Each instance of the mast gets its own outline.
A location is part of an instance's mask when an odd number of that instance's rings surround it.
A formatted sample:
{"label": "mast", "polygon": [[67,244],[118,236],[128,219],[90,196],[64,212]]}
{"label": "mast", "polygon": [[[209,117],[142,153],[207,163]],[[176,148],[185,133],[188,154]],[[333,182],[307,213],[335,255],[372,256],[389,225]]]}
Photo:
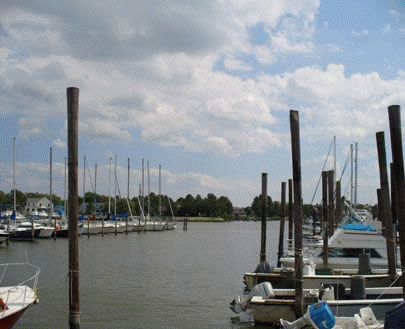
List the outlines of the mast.
{"label": "mast", "polygon": [[86,172],[85,174],[86,168],[86,156],[84,156],[83,173],[83,213],[85,216],[85,188]]}
{"label": "mast", "polygon": [[357,193],[358,187],[357,183],[358,173],[358,144],[356,141],[355,146],[355,169],[354,192],[354,210],[356,210],[357,202]]}
{"label": "mast", "polygon": [[16,217],[16,137],[13,137],[13,210]]}
{"label": "mast", "polygon": [[[127,186],[127,199],[128,207],[130,207],[129,200],[129,186],[130,182],[129,184],[130,176],[130,160],[128,156],[128,169]],[[129,213],[128,216],[126,218],[126,234],[128,234],[128,219]],[[131,212],[131,209],[129,209],[129,212]],[[132,218],[132,215],[131,216]]]}
{"label": "mast", "polygon": [[353,208],[353,144],[351,144],[350,147],[351,169],[350,186],[350,198],[351,208]]}
{"label": "mast", "polygon": [[144,159],[142,159],[142,209],[144,213],[145,209],[145,203],[144,199],[145,195],[144,184]]}
{"label": "mast", "polygon": [[159,163],[159,216],[161,219],[161,166]]}
{"label": "mast", "polygon": [[65,218],[67,215],[67,204],[66,195],[67,183],[66,179],[67,169],[67,157],[65,157],[65,161],[64,166],[65,164],[64,171],[64,212]]}
{"label": "mast", "polygon": [[[149,160],[147,160],[147,175],[148,191],[148,216],[147,216],[150,220],[150,177],[149,164]],[[153,221],[153,230],[155,230],[155,221]]]}
{"label": "mast", "polygon": [[114,198],[114,213],[115,231],[115,236],[117,233],[117,217],[116,219],[117,213],[117,199],[116,201],[117,187],[117,155],[115,155],[115,170],[115,181]]}
{"label": "mast", "polygon": [[97,201],[96,192],[97,176],[97,162],[95,165],[95,176],[94,193],[94,207],[95,217],[96,219],[97,211]]}
{"label": "mast", "polygon": [[[50,202],[49,217],[49,221],[51,224],[52,220],[53,211],[52,196],[52,147],[50,147]],[[56,217],[55,219],[54,225],[56,228]]]}

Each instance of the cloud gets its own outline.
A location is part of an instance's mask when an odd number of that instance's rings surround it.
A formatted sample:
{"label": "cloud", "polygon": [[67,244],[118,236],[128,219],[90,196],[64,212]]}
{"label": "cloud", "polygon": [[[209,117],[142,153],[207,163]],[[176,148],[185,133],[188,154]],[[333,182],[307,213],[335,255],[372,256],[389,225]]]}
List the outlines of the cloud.
{"label": "cloud", "polygon": [[66,144],[65,141],[61,140],[60,138],[56,138],[53,142],[53,146],[55,146],[57,148],[66,148]]}
{"label": "cloud", "polygon": [[241,71],[246,72],[252,70],[252,67],[247,64],[241,60],[236,58],[225,58],[224,63],[224,65],[227,70],[234,71]]}
{"label": "cloud", "polygon": [[339,46],[335,44],[327,44],[325,47],[326,51],[330,53],[339,53],[343,52],[343,49]]}
{"label": "cloud", "polygon": [[357,37],[361,37],[368,36],[369,32],[368,30],[364,29],[360,31],[354,31],[350,32],[353,33],[351,34]]}

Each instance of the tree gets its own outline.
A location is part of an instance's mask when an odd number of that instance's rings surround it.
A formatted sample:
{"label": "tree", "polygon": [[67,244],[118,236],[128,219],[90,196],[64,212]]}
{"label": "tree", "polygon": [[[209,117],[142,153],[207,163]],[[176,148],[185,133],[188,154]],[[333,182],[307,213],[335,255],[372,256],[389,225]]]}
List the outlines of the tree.
{"label": "tree", "polygon": [[[251,208],[256,217],[261,217],[262,213],[262,195],[260,195],[255,197],[252,203]],[[271,212],[272,202],[272,200],[270,196],[267,196],[267,216],[270,216]]]}

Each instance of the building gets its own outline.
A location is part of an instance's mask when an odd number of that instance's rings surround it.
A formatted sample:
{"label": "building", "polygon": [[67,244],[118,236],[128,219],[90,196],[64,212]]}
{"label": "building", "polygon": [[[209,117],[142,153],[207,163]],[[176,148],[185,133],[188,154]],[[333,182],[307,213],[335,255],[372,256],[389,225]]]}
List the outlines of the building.
{"label": "building", "polygon": [[41,209],[50,209],[51,205],[51,201],[46,197],[42,197],[44,198],[27,198],[26,203],[26,212],[31,213],[37,211],[38,211]]}
{"label": "building", "polygon": [[[89,205],[89,203],[88,203],[84,202],[86,203],[81,203],[79,207],[79,212],[80,214],[87,213],[87,209]],[[104,207],[104,203],[100,202],[97,202],[96,205],[96,212],[97,214],[102,213],[103,207]],[[94,209],[94,202],[90,202],[90,205],[91,209]]]}
{"label": "building", "polygon": [[233,216],[235,220],[245,220],[247,218],[247,214],[244,208],[237,207],[233,207]]}

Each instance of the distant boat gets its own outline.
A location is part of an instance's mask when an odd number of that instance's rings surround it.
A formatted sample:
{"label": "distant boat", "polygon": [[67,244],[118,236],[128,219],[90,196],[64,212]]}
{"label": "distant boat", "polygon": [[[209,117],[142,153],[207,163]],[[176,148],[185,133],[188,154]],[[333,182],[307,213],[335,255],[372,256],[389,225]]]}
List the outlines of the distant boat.
{"label": "distant boat", "polygon": [[[38,302],[36,291],[39,273],[40,273],[40,269],[34,265],[23,263],[17,263],[13,264],[0,264],[0,269],[2,273],[0,284],[0,329],[7,329],[12,328],[15,323],[29,306]],[[9,278],[11,278],[15,275],[14,270],[19,272],[27,270],[28,279],[25,279],[20,283],[7,286],[3,286],[4,282]]]}
{"label": "distant boat", "polygon": [[34,226],[34,233],[33,235],[32,228],[32,224],[27,222],[24,222],[15,227],[10,230],[10,235],[9,239],[13,241],[30,241],[34,238],[35,239],[39,238],[40,233],[41,229]]}
{"label": "distant boat", "polygon": [[0,245],[4,242],[8,240],[9,239],[9,235],[10,235],[7,231],[2,229],[1,231],[0,229]]}

